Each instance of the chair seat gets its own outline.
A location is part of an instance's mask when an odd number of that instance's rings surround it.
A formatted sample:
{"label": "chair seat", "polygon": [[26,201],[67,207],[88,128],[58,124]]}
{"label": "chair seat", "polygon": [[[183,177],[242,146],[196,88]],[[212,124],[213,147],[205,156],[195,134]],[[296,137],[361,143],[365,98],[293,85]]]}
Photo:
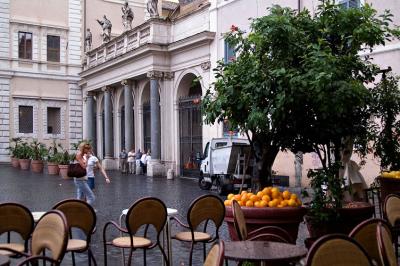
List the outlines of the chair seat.
{"label": "chair seat", "polygon": [[[151,240],[141,237],[132,237],[133,241],[133,246],[136,248],[148,247],[149,246],[152,244]],[[130,246],[130,237],[119,237],[112,240],[112,245],[119,247],[125,248],[129,248]]]}
{"label": "chair seat", "polygon": [[[0,243],[0,247],[4,247],[9,248],[15,250],[19,252],[24,252],[25,249],[23,244],[17,243],[2,243],[1,245]],[[4,250],[0,250],[0,255],[4,255],[8,256],[13,255],[13,253],[9,251]]]}
{"label": "chair seat", "polygon": [[[201,232],[194,232],[194,238],[195,242],[207,241],[212,239],[211,235],[207,233]],[[178,240],[183,241],[191,242],[192,240],[192,235],[190,231],[186,231],[188,232],[180,232],[175,235],[174,238]]]}
{"label": "chair seat", "polygon": [[69,239],[68,242],[67,247],[67,251],[77,251],[86,249],[87,245],[87,242],[85,240],[77,239]]}

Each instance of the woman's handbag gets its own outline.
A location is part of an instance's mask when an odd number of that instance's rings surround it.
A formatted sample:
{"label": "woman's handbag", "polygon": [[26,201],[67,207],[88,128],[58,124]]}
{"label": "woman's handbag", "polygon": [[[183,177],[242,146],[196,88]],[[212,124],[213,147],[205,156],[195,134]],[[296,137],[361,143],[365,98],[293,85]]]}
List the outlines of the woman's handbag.
{"label": "woman's handbag", "polygon": [[67,173],[68,177],[73,177],[80,178],[86,176],[86,169],[82,167],[79,163],[72,163],[74,164],[69,164],[68,168],[68,172]]}

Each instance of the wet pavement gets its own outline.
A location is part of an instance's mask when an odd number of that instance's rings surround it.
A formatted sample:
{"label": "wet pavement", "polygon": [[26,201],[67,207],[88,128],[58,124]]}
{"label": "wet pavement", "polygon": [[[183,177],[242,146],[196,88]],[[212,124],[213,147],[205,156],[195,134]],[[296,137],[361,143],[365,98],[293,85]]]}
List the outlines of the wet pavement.
{"label": "wet pavement", "polygon": [[[122,210],[130,207],[134,201],[142,197],[151,196],[159,198],[170,208],[178,209],[178,218],[186,223],[186,213],[192,201],[199,196],[205,194],[215,194],[215,192],[201,190],[197,184],[197,180],[181,178],[171,180],[134,175],[123,175],[116,171],[109,171],[109,175],[112,179],[111,184],[106,184],[101,174],[96,177],[96,199],[94,206],[97,211],[97,230],[92,239],[92,249],[98,265],[104,265],[102,233],[105,222],[112,220],[117,222]],[[0,165],[0,202],[17,202],[23,204],[32,211],[45,211],[50,209],[58,202],[64,199],[75,197],[75,189],[73,180],[65,180],[58,176],[43,174],[38,174],[13,168],[7,165]],[[173,265],[188,265],[190,245],[173,240]],[[121,258],[121,251],[112,247],[108,247],[108,265],[122,265]],[[147,252],[147,265],[162,265],[162,258],[159,248]],[[195,247],[193,265],[203,265],[202,245],[198,243]],[[133,253],[133,265],[143,265],[143,253],[140,249]],[[302,245],[307,233],[304,224],[300,224],[298,244]],[[225,222],[220,229],[221,240],[230,240]],[[77,265],[87,265],[87,258],[86,254],[77,254]],[[72,265],[70,253],[67,253],[61,265]],[[172,225],[172,233],[179,231],[180,227]],[[110,229],[110,236],[116,236],[117,232]],[[4,235],[0,241],[5,241]],[[228,265],[236,265],[234,262]]]}

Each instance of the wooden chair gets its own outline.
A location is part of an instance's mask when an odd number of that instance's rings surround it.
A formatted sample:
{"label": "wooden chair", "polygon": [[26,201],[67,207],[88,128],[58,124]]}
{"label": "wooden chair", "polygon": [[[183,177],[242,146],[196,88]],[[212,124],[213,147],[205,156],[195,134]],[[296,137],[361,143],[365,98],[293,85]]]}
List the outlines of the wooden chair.
{"label": "wooden chair", "polygon": [[398,239],[400,234],[400,195],[390,194],[385,198],[384,205],[384,216],[388,221],[391,227],[391,229],[394,245],[395,243],[395,249],[396,257],[400,256],[399,255],[398,253],[399,243]]}
{"label": "wooden chair", "polygon": [[306,266],[324,266],[328,265],[353,266],[362,266],[373,265],[371,260],[368,256],[365,250],[353,239],[345,235],[337,234],[331,234],[320,238],[314,243],[310,249],[306,259]]}
{"label": "wooden chair", "polygon": [[390,266],[397,266],[397,258],[395,252],[393,248],[392,237],[389,229],[383,223],[379,223],[377,227],[376,238],[377,236],[378,245],[379,249],[380,261],[381,265]]}
{"label": "wooden chair", "polygon": [[[189,231],[179,232],[172,238],[179,241],[190,242],[191,246],[189,260],[189,265],[192,265],[192,260],[194,245],[197,243],[203,243],[203,258],[206,259],[206,243],[210,243],[220,238],[219,237],[219,229],[223,222],[225,214],[225,208],[224,204],[220,198],[214,195],[203,195],[194,200],[190,206],[187,215],[187,224],[185,224],[175,217],[171,218],[183,227],[189,229]],[[211,235],[207,230],[209,222],[210,221],[214,222],[215,229],[214,235]],[[197,228],[203,224],[204,226],[202,231],[197,231]]]}
{"label": "wooden chair", "polygon": [[[30,210],[24,206],[20,204],[16,203],[2,203],[0,206],[0,235],[7,232],[7,243],[1,243],[0,248],[6,248],[20,252],[28,252],[28,241],[30,238],[34,228],[34,220]],[[23,244],[16,242],[11,242],[11,234],[12,232],[16,233],[24,240]],[[0,250],[0,254],[9,256],[15,254],[14,252],[4,250]]]}
{"label": "wooden chair", "polygon": [[[68,228],[66,219],[63,213],[57,210],[51,210],[43,215],[37,223],[32,235],[31,248],[31,252],[30,254],[19,252],[15,253],[26,258],[17,265],[31,265],[29,264],[37,265],[37,262],[41,260],[50,262],[53,265],[60,265],[65,254],[68,240]],[[47,249],[51,252],[51,257],[42,255]],[[13,252],[13,250],[5,247],[0,249],[7,250]]]}
{"label": "wooden chair", "polygon": [[[81,200],[75,199],[68,199],[60,202],[56,204],[53,208],[59,210],[63,212],[67,220],[69,234],[69,238],[67,248],[67,252],[71,252],[73,265],[75,266],[75,252],[80,253],[87,251],[88,253],[88,262],[89,266],[91,265],[91,262],[93,259],[94,265],[98,265],[94,257],[90,247],[91,239],[92,234],[95,232],[96,224],[96,214],[92,206],[86,202]],[[79,229],[85,234],[86,239],[81,239],[73,238],[72,231],[75,227]]]}
{"label": "wooden chair", "polygon": [[[169,259],[160,243],[160,235],[167,221],[167,209],[164,203],[159,199],[152,197],[145,197],[147,198],[142,198],[136,201],[129,209],[126,216],[126,229],[119,226],[116,222],[112,221],[106,223],[103,230],[104,260],[104,265],[107,266],[107,246],[110,245],[120,248],[129,248],[130,250],[128,262],[128,265],[131,265],[133,251],[139,248],[144,250],[144,265],[146,265],[146,249],[151,249],[158,246],[168,266],[169,263]],[[130,235],[128,236],[123,236],[115,238],[111,241],[107,241],[106,235],[108,227],[112,225],[121,232]],[[150,224],[153,226],[156,232],[156,241],[153,243],[151,239],[147,235]],[[144,227],[144,233],[143,237],[136,235],[139,229]]]}
{"label": "wooden chair", "polygon": [[378,245],[377,236],[377,228],[379,223],[383,225],[387,230],[391,230],[389,224],[385,221],[381,219],[376,218],[372,218],[364,221],[358,225],[350,232],[349,236],[355,240],[362,246],[369,256],[377,266],[386,266],[381,263],[381,259]]}
{"label": "wooden chair", "polygon": [[271,241],[289,243],[294,243],[293,239],[288,232],[281,228],[276,226],[265,226],[258,229],[252,231],[248,233],[245,218],[242,210],[239,204],[236,200],[232,200],[232,208],[234,223],[235,230],[239,240],[241,241],[250,240],[248,241],[256,240]]}
{"label": "wooden chair", "polygon": [[214,244],[212,248],[210,250],[203,265],[206,266],[222,266],[224,261],[224,242],[221,240],[219,240],[219,242]]}

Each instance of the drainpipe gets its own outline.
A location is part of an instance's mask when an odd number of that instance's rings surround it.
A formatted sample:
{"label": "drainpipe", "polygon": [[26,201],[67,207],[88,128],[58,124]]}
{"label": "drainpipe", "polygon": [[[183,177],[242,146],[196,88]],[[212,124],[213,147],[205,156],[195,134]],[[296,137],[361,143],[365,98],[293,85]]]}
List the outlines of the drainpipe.
{"label": "drainpipe", "polygon": [[301,0],[298,0],[298,11],[300,14],[301,4]]}

